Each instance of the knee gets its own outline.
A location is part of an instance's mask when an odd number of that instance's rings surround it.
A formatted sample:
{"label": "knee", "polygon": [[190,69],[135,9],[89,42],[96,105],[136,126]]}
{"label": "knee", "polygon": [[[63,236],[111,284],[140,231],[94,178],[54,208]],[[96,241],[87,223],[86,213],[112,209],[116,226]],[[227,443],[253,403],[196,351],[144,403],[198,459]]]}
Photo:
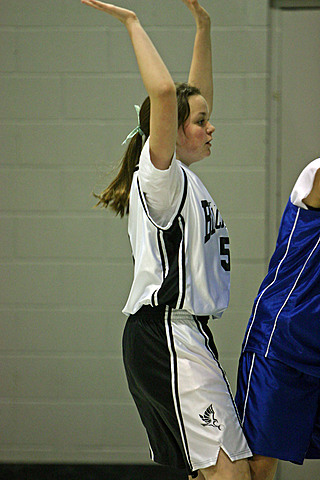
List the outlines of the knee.
{"label": "knee", "polygon": [[238,464],[238,468],[237,469],[234,477],[231,477],[238,480],[251,480],[251,473],[249,464],[248,460],[240,460]]}
{"label": "knee", "polygon": [[259,455],[254,455],[249,461],[252,480],[273,480],[277,469],[278,460],[274,458],[261,456]]}
{"label": "knee", "polygon": [[233,462],[229,461],[223,464],[221,462],[214,467],[202,470],[201,471],[205,480],[251,480],[250,468],[247,459],[239,460]]}

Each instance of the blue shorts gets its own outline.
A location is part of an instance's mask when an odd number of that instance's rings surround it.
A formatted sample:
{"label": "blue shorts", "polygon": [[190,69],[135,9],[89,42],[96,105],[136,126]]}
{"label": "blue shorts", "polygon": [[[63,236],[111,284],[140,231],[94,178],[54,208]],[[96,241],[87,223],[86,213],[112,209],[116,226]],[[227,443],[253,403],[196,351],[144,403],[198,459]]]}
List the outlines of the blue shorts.
{"label": "blue shorts", "polygon": [[253,453],[265,456],[302,464],[305,458],[320,459],[320,378],[308,375],[282,363],[251,352],[246,352],[241,355],[239,364],[237,392],[235,399],[246,438]]}

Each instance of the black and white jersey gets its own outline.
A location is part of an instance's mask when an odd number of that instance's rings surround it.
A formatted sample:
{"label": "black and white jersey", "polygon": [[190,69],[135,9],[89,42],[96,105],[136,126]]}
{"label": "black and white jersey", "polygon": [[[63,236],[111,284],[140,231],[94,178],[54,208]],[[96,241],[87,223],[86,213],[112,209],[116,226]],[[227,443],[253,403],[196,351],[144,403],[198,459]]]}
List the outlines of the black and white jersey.
{"label": "black and white jersey", "polygon": [[[136,313],[143,304],[155,306],[164,304],[176,309],[184,309],[195,315],[211,315],[219,318],[228,305],[230,284],[230,263],[229,240],[227,228],[215,203],[198,177],[187,167],[174,157],[169,169],[165,171],[157,170],[151,163],[149,152],[149,141],[143,147],[138,170],[134,173],[130,195],[128,230],[134,262],[134,277],[129,297],[123,311],[127,315]],[[147,193],[153,189],[153,196]]]}

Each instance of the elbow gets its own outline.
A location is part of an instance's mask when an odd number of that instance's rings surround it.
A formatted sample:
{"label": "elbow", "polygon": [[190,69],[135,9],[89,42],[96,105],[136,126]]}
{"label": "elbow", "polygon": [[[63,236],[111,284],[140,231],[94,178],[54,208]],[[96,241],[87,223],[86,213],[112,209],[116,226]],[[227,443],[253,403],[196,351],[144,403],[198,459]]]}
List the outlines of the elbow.
{"label": "elbow", "polygon": [[154,93],[154,97],[156,97],[161,100],[174,100],[176,103],[176,89],[175,85],[173,81],[164,81],[160,83],[158,87]]}

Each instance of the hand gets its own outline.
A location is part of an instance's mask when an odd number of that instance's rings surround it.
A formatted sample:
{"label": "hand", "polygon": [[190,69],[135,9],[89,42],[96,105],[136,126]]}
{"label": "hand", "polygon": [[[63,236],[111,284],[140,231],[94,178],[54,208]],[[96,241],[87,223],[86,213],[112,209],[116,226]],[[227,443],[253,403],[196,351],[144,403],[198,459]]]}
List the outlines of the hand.
{"label": "hand", "polygon": [[193,15],[195,19],[198,26],[202,25],[209,22],[210,24],[210,17],[207,11],[200,5],[198,0],[182,0],[183,2],[189,9]]}
{"label": "hand", "polygon": [[132,11],[119,7],[109,3],[105,3],[100,1],[94,0],[81,0],[81,3],[83,3],[94,8],[109,14],[116,18],[120,21],[125,24],[131,20],[137,20],[136,14]]}

